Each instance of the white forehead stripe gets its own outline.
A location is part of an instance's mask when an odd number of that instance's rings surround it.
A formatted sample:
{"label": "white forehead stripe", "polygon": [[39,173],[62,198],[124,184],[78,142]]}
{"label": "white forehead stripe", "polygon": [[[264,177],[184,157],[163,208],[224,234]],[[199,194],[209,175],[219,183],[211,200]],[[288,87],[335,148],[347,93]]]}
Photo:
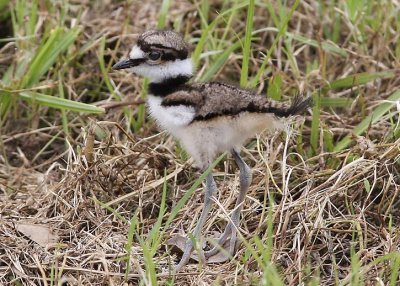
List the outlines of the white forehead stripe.
{"label": "white forehead stripe", "polygon": [[145,56],[145,54],[136,44],[132,49],[130,53],[129,54],[129,58],[132,59],[144,58]]}

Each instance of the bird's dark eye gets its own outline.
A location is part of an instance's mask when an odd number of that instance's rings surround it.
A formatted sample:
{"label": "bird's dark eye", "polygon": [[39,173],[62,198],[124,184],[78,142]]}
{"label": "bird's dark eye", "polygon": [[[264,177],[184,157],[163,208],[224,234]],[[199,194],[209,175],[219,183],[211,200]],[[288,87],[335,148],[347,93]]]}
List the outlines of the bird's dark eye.
{"label": "bird's dark eye", "polygon": [[159,52],[151,52],[148,54],[148,58],[153,61],[154,61],[158,60],[161,56],[161,53]]}

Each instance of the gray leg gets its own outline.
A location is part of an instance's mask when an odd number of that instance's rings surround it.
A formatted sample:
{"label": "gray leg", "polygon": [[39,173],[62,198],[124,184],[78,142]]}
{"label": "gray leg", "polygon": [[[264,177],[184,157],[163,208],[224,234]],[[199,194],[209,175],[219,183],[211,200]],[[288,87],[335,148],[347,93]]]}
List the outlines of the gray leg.
{"label": "gray leg", "polygon": [[[203,208],[199,219],[193,232],[193,239],[198,242],[201,234],[201,231],[206,220],[212,204],[212,197],[216,192],[217,190],[215,182],[211,173],[209,173],[206,179],[205,195]],[[191,253],[193,249],[193,241],[189,238],[186,243],[182,257],[178,264],[175,268],[175,272],[179,272],[182,267],[186,265],[190,258]]]}
{"label": "gray leg", "polygon": [[237,237],[236,229],[238,228],[240,219],[240,214],[245,197],[249,186],[250,186],[252,179],[251,169],[249,167],[244,161],[237,150],[232,150],[232,154],[240,170],[240,177],[239,175],[240,183],[240,191],[236,201],[235,208],[230,218],[230,220],[221,236],[218,240],[217,245],[213,248],[205,253],[205,257],[209,257],[217,253],[219,249],[225,242],[230,235],[231,237],[229,249],[229,254],[233,255],[235,248]]}

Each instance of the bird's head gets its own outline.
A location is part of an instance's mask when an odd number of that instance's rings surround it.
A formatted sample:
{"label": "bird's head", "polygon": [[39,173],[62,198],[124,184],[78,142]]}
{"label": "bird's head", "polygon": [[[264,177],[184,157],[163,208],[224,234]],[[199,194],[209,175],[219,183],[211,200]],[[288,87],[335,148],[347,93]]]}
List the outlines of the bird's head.
{"label": "bird's head", "polygon": [[127,69],[133,73],[150,78],[151,82],[159,82],[181,76],[190,78],[193,74],[193,66],[190,58],[189,47],[187,43],[183,39],[181,35],[175,32],[167,30],[150,30],[140,35],[135,46],[134,46],[129,54],[129,59],[123,60],[117,63],[112,67],[114,70]]}

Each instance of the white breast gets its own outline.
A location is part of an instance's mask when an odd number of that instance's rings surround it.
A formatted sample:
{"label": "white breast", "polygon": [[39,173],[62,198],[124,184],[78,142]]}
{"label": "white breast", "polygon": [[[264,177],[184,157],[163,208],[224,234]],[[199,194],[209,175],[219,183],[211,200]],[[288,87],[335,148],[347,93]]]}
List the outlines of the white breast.
{"label": "white breast", "polygon": [[154,118],[161,129],[165,130],[178,139],[186,150],[194,159],[199,168],[205,168],[212,162],[219,153],[237,148],[257,133],[267,129],[272,130],[283,127],[279,122],[272,114],[252,113],[245,112],[239,115],[233,116],[223,116],[208,120],[192,122],[195,115],[195,111],[193,107],[183,105],[168,107],[161,106],[162,98],[156,96],[148,95],[148,105],[151,117]]}
{"label": "white breast", "polygon": [[152,95],[148,95],[148,99],[147,103],[150,111],[150,116],[154,118],[159,126],[173,135],[179,138],[179,134],[182,128],[188,125],[193,119],[195,115],[195,111],[193,107],[182,105],[177,106],[165,107],[161,105],[162,97]]}

